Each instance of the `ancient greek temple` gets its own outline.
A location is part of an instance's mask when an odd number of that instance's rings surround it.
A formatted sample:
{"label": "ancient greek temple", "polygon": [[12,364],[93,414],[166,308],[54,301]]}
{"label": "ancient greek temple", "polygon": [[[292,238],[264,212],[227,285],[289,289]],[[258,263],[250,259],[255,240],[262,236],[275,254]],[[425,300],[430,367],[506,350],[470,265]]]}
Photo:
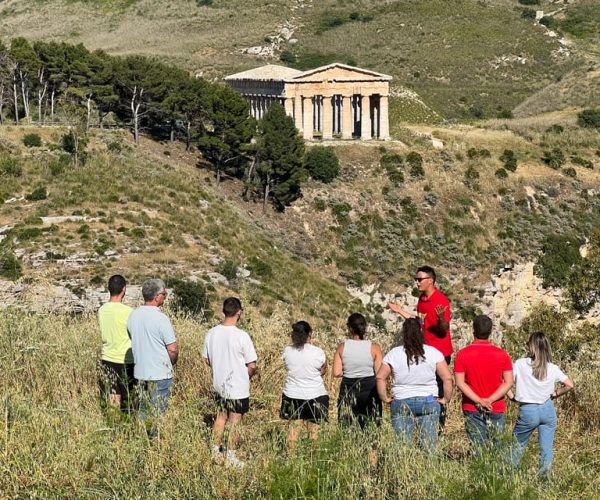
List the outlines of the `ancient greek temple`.
{"label": "ancient greek temple", "polygon": [[267,65],[225,77],[225,82],[246,98],[250,105],[250,113],[259,120],[274,101],[283,105],[288,115],[294,118],[296,126],[305,139],[360,139],[364,140],[377,139],[389,139],[388,101],[390,76],[365,69],[335,63],[304,72],[279,65]]}

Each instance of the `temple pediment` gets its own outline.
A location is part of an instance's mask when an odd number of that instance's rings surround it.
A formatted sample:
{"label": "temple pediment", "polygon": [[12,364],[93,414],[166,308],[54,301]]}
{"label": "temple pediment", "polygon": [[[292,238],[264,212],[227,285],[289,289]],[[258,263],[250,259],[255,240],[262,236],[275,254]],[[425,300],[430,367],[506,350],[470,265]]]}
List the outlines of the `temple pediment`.
{"label": "temple pediment", "polygon": [[388,81],[392,79],[391,76],[366,69],[346,65],[339,63],[332,64],[320,67],[303,72],[288,79],[288,81],[298,82],[309,81],[358,81],[362,82],[379,81]]}

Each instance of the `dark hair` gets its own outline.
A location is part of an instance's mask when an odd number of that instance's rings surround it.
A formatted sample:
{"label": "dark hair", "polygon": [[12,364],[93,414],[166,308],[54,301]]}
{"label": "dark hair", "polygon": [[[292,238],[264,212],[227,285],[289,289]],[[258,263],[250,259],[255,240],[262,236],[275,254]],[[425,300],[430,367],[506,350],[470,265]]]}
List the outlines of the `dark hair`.
{"label": "dark hair", "polygon": [[234,297],[230,297],[224,300],[223,307],[223,314],[228,318],[235,316],[239,311],[243,310],[242,304],[239,298]]}
{"label": "dark hair", "polygon": [[358,313],[352,313],[348,318],[347,322],[347,326],[351,333],[357,336],[362,340],[366,334],[367,326],[367,322],[365,318],[362,314]]}
{"label": "dark hair", "polygon": [[109,278],[108,283],[108,290],[111,297],[118,296],[122,292],[125,287],[127,283],[125,279],[122,275],[114,275]]}
{"label": "dark hair", "polygon": [[404,349],[407,357],[407,364],[410,369],[410,364],[419,364],[419,361],[425,360],[424,351],[424,338],[420,322],[415,318],[408,318],[403,324],[402,329]]}
{"label": "dark hair", "polygon": [[308,322],[304,321],[298,321],[292,325],[291,339],[294,347],[298,349],[302,348],[306,343],[312,332],[312,328]]}
{"label": "dark hair", "polygon": [[473,331],[475,338],[482,340],[487,340],[491,334],[492,330],[492,320],[488,316],[484,315],[479,315],[474,318],[473,324]]}
{"label": "dark hair", "polygon": [[420,266],[416,271],[417,273],[420,272],[426,273],[428,276],[432,278],[434,283],[436,282],[436,275],[435,271],[432,267],[428,266]]}

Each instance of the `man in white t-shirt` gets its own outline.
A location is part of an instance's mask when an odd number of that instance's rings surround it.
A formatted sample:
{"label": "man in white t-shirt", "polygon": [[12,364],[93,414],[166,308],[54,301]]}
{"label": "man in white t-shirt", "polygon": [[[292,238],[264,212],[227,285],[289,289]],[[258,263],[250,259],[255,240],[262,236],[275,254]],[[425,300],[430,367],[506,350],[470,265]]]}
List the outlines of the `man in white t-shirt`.
{"label": "man in white t-shirt", "polygon": [[248,333],[236,327],[243,312],[241,301],[237,298],[231,297],[225,300],[223,306],[224,319],[221,324],[209,330],[206,336],[202,355],[212,371],[213,387],[217,404],[217,414],[213,427],[213,457],[217,459],[222,457],[223,436],[226,425],[230,428],[225,445],[227,452],[227,460],[229,464],[240,467],[244,465],[235,455],[239,440],[239,432],[237,428],[244,414],[249,410],[249,399],[250,379],[256,373],[257,367],[256,363],[257,357],[252,341]]}

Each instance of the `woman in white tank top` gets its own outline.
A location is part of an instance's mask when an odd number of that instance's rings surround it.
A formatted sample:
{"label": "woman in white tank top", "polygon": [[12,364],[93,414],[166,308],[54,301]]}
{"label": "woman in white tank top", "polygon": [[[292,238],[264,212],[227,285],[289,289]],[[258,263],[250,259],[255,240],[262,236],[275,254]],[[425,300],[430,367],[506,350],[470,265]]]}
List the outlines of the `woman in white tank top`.
{"label": "woman in white tank top", "polygon": [[333,377],[342,377],[338,402],[338,419],[341,424],[357,423],[362,430],[370,421],[377,424],[381,421],[382,409],[382,404],[377,392],[375,375],[382,363],[382,353],[379,345],[366,339],[367,323],[365,317],[359,313],[354,313],[348,317],[347,323],[349,338],[338,346],[334,357],[333,368]]}

